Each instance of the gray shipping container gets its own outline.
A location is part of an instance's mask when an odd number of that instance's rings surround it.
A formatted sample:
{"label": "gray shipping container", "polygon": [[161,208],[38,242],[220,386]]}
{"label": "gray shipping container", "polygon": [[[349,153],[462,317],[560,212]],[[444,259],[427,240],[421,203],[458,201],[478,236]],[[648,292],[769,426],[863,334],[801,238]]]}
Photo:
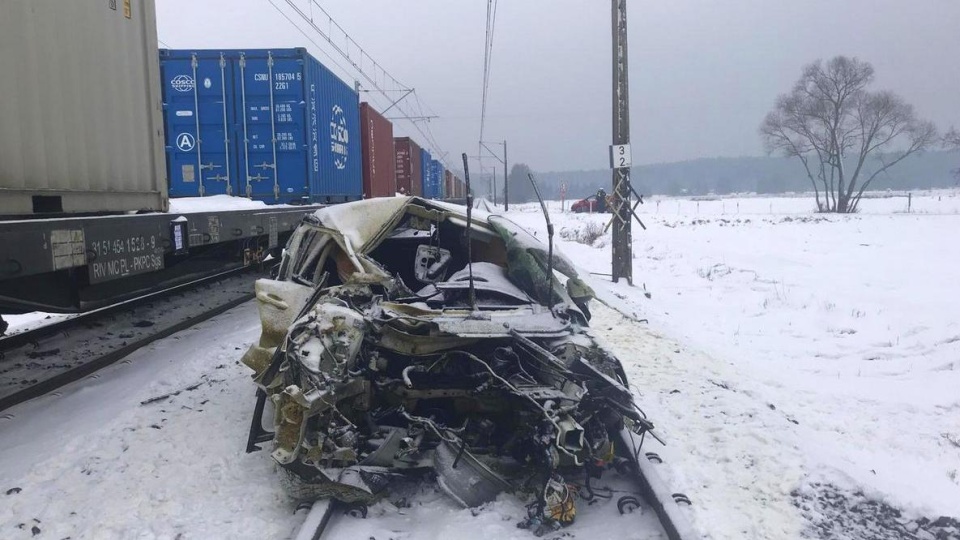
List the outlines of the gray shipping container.
{"label": "gray shipping container", "polygon": [[155,9],[154,0],[1,0],[0,5],[0,215],[23,215],[49,213],[119,212],[137,210],[166,211],[168,207]]}

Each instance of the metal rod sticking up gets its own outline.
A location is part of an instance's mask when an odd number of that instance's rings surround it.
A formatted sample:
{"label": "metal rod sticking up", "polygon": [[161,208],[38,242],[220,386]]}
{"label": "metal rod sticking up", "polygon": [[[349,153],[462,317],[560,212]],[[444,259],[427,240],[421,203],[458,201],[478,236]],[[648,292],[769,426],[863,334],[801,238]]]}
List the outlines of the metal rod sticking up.
{"label": "metal rod sticking up", "polygon": [[472,312],[477,310],[472,267],[472,245],[471,236],[472,218],[473,196],[470,183],[470,177],[468,163],[468,157],[466,153],[462,153],[462,159],[464,168],[465,184],[466,189],[467,223],[465,235],[467,246],[469,281],[469,300]]}
{"label": "metal rod sticking up", "polygon": [[547,302],[552,304],[553,298],[553,273],[552,269],[553,261],[553,242],[554,230],[553,225],[550,220],[548,211],[537,184],[532,174],[528,172],[528,177],[534,189],[537,198],[539,202],[546,221],[548,238],[548,259],[547,282],[548,291]]}

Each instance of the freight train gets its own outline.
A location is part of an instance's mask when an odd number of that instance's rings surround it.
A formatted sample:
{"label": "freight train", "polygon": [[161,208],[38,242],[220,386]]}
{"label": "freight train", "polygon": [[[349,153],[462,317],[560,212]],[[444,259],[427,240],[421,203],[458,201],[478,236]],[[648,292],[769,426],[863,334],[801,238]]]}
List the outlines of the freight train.
{"label": "freight train", "polygon": [[[210,50],[160,50],[166,164],[172,197],[195,197],[216,194],[237,195],[274,204],[334,203],[379,196],[394,196],[398,191],[396,171],[398,160],[407,158],[409,153],[398,154],[392,124],[368,103],[360,103],[356,92],[302,48],[292,49]],[[436,199],[458,197],[459,178],[444,179],[449,172],[425,150],[421,150],[419,175],[404,186],[406,192]]]}
{"label": "freight train", "polygon": [[109,2],[99,0],[7,0],[0,5],[1,64],[10,76],[0,77],[0,266],[0,314],[29,311],[74,312],[89,310],[237,265],[251,265],[280,250],[291,231],[318,205],[401,193],[448,199],[465,196],[463,183],[410,138],[394,138],[392,124],[303,49],[158,50],[154,0]]}

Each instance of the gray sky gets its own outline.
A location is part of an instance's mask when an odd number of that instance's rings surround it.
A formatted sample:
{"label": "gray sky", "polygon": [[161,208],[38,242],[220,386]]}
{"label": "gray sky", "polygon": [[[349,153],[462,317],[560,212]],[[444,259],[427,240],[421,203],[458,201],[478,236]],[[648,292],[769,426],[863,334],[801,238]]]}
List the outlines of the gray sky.
{"label": "gray sky", "polygon": [[[788,91],[806,62],[839,54],[857,56],[874,64],[877,88],[891,89],[914,104],[919,114],[943,128],[960,123],[960,1],[954,0],[712,0],[629,0],[630,89],[632,142],[634,163],[670,162],[703,157],[729,157],[763,155],[757,127],[779,93]],[[524,161],[537,171],[606,168],[611,134],[610,1],[604,0],[499,0],[485,139],[508,140],[510,161]],[[414,88],[425,105],[439,117],[428,125],[453,166],[463,151],[476,155],[479,130],[486,0],[317,0],[366,51],[404,84]],[[304,46],[348,82],[359,76],[333,65],[330,56],[348,66],[320,37],[307,31],[321,47],[309,42],[266,0],[157,0],[159,38],[172,48],[253,48]],[[398,135],[422,136],[405,121],[394,123]],[[284,0],[272,0],[295,20],[299,20]],[[382,96],[371,99],[382,110],[386,104]],[[310,0],[292,0],[307,11]]]}

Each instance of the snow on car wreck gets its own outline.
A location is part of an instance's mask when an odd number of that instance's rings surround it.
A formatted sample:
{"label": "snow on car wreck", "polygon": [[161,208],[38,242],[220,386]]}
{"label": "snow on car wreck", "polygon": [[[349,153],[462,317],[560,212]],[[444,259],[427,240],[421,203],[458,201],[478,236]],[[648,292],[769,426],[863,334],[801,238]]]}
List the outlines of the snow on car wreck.
{"label": "snow on car wreck", "polygon": [[505,491],[526,492],[535,500],[523,525],[541,532],[574,522],[574,485],[585,485],[611,467],[622,467],[636,457],[623,435],[652,429],[634,402],[619,360],[604,348],[588,327],[588,305],[593,293],[563,256],[549,258],[544,245],[504,217],[475,212],[469,221],[464,207],[416,198],[396,197],[353,202],[321,209],[305,220],[290,239],[275,280],[258,280],[256,290],[263,327],[261,338],[242,358],[254,372],[259,395],[247,450],[264,441],[272,443],[272,455],[298,497],[368,504],[383,496],[395,478],[428,473],[448,495],[466,507],[481,505]]}

